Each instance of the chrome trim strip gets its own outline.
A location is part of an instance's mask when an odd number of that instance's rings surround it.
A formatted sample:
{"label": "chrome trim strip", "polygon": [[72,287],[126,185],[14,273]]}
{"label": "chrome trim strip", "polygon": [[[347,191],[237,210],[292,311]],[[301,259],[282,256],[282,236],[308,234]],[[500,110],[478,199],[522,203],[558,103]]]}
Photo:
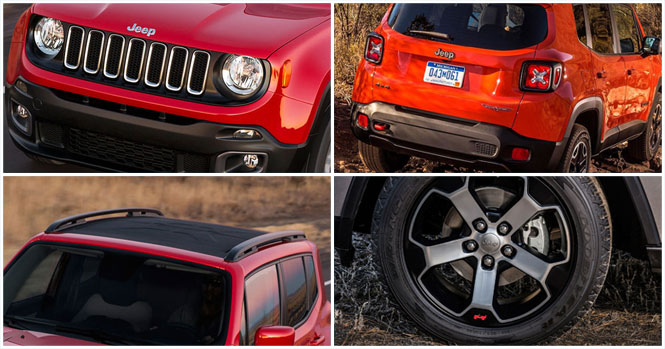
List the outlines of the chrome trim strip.
{"label": "chrome trim strip", "polygon": [[[86,42],[86,47],[84,53],[84,61],[83,68],[84,72],[91,74],[96,74],[100,71],[101,61],[102,54],[104,47],[105,34],[98,30],[90,30],[88,33],[88,38]],[[93,71],[88,69],[87,66],[89,47],[90,41],[92,37],[93,32],[100,33],[102,36],[99,55],[97,65],[97,69]]]}
{"label": "chrome trim strip", "polygon": [[[207,75],[209,68],[210,59],[210,55],[208,52],[196,50],[192,55],[187,82],[187,92],[193,95],[201,95],[204,91],[206,86],[207,80]],[[203,85],[200,91],[196,91],[190,88],[193,67],[196,60],[196,54],[205,54],[207,57],[206,63],[206,67],[203,79]]]}
{"label": "chrome trim strip", "polygon": [[[127,53],[125,60],[125,64],[123,76],[124,80],[131,83],[135,83],[139,81],[142,74],[143,62],[144,62],[146,46],[147,46],[146,42],[143,39],[133,38],[129,41]],[[138,74],[138,76],[136,79],[132,79],[127,76],[127,71],[129,60],[132,50],[132,46],[134,41],[139,41],[143,43],[143,47]]]}
{"label": "chrome trim strip", "polygon": [[[189,51],[186,47],[176,46],[172,48],[167,69],[166,83],[165,84],[166,88],[172,91],[179,91],[182,87],[184,81],[184,77],[186,72],[187,62],[188,57],[189,59]],[[180,49],[185,50],[186,55],[185,60],[183,67],[183,71],[180,82],[179,86],[173,86],[169,84],[169,77],[170,77],[173,54],[176,49]]]}
{"label": "chrome trim strip", "polygon": [[[111,79],[115,79],[119,76],[121,71],[122,59],[124,52],[125,40],[124,36],[116,34],[110,34],[107,43],[104,62],[104,67],[103,72],[104,76]],[[108,73],[107,68],[109,51],[111,43],[113,37],[118,37],[122,39],[122,43],[119,60],[118,61],[117,73],[114,75]]]}
{"label": "chrome trim strip", "polygon": [[[65,67],[69,69],[76,69],[80,66],[80,61],[81,53],[83,49],[83,44],[85,37],[85,29],[81,27],[77,26],[70,26],[70,27],[68,31],[67,40],[64,59],[63,62]],[[78,57],[76,65],[72,65],[68,64],[67,60],[72,29],[74,29],[77,28],[81,30],[82,32],[81,44],[80,44]]]}
{"label": "chrome trim strip", "polygon": [[[145,74],[144,81],[145,85],[152,87],[158,87],[161,83],[162,78],[164,69],[164,65],[168,51],[167,47],[164,43],[153,42],[150,47],[150,48],[146,64]],[[153,49],[156,45],[160,45],[164,47],[164,52],[162,60],[160,67],[160,71],[159,78],[157,83],[150,82],[148,79],[150,69],[151,57]]]}

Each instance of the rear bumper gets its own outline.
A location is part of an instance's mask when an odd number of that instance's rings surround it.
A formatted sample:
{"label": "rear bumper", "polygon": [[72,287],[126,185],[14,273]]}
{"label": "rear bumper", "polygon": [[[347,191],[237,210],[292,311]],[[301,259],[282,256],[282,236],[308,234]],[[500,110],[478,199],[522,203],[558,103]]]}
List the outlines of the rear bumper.
{"label": "rear bumper", "polygon": [[[374,102],[367,104],[355,103],[352,108],[351,119],[351,126],[356,137],[362,141],[392,151],[435,160],[440,160],[487,170],[526,172],[535,172],[550,171],[556,167],[563,153],[567,141],[557,142],[543,141],[522,136],[506,127],[484,123],[402,107],[381,102]],[[512,161],[512,150],[516,147],[530,149],[530,158],[526,161]],[[370,118],[368,130],[361,129],[356,122],[359,111]],[[376,122],[388,125],[388,130],[378,131],[373,127]]]}
{"label": "rear bumper", "polygon": [[[107,171],[150,172],[221,172],[227,170],[224,165],[231,166],[229,158],[240,153],[254,153],[268,157],[263,170],[271,172],[293,172],[300,171],[307,158],[305,145],[292,145],[280,143],[265,129],[257,126],[229,125],[200,120],[133,107],[92,98],[86,100],[83,96],[49,88],[18,78],[27,85],[27,94],[12,85],[5,84],[5,109],[11,137],[15,144],[23,151],[45,157],[88,166]],[[12,103],[19,103],[28,109],[33,118],[31,132],[27,135],[13,123],[11,112]],[[234,131],[241,128],[258,130],[263,137],[259,140],[239,140],[232,137]]]}

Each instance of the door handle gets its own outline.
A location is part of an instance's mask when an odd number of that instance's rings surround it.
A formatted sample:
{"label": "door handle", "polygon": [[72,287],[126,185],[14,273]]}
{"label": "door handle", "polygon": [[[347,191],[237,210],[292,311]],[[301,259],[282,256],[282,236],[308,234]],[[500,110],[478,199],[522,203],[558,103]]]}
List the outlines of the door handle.
{"label": "door handle", "polygon": [[316,346],[322,345],[325,339],[325,336],[319,336],[313,339],[309,342],[309,345]]}
{"label": "door handle", "polygon": [[606,71],[604,70],[600,72],[596,72],[597,78],[606,78],[607,74],[606,76]]}
{"label": "door handle", "polygon": [[632,75],[632,69],[628,69],[627,71],[627,75]]}

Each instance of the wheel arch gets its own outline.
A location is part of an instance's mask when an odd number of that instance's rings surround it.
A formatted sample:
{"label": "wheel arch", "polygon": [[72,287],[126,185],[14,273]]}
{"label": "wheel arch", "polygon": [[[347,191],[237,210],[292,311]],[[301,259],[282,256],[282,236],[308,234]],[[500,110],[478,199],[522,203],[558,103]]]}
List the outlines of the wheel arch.
{"label": "wheel arch", "polygon": [[604,124],[603,119],[603,107],[602,98],[595,96],[597,97],[590,97],[580,100],[573,109],[563,139],[566,143],[570,135],[575,124],[579,124],[585,127],[588,131],[590,135],[592,148],[592,153],[595,154],[600,151],[602,140],[602,128]]}

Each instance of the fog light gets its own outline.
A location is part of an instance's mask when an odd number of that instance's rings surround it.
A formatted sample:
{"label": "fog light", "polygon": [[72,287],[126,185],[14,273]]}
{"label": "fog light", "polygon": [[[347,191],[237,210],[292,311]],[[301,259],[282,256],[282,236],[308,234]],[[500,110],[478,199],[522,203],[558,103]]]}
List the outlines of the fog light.
{"label": "fog light", "polygon": [[243,160],[245,166],[250,169],[254,169],[258,166],[259,162],[259,158],[257,155],[253,154],[248,154],[244,155]]}
{"label": "fog light", "polygon": [[368,120],[368,116],[364,114],[359,113],[357,117],[357,125],[361,128],[367,130],[369,122]]}
{"label": "fog light", "polygon": [[248,129],[239,129],[241,130],[236,130],[233,134],[233,138],[238,139],[257,139],[261,138],[261,134],[257,131]]}
{"label": "fog light", "polygon": [[512,149],[512,159],[518,161],[525,161],[529,160],[530,154],[530,153],[529,149],[523,148],[517,148],[517,147]]}
{"label": "fog light", "polygon": [[32,131],[32,118],[31,114],[27,108],[20,104],[12,100],[11,105],[11,114],[13,123],[16,127],[19,130],[26,135],[31,135]]}

